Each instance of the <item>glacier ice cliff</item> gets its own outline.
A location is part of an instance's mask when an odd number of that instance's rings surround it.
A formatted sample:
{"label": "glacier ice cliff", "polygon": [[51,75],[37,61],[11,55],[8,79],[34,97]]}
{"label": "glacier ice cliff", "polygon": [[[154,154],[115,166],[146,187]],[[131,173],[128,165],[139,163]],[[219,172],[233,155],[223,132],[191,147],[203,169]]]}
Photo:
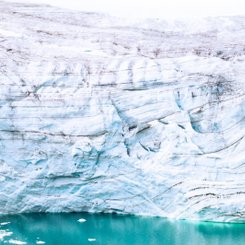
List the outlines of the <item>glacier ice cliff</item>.
{"label": "glacier ice cliff", "polygon": [[42,5],[23,4],[0,2],[0,214],[27,212],[65,212],[80,211],[163,216],[168,218],[237,222],[245,222],[245,97],[245,17],[224,17],[189,20],[141,20],[132,22],[103,14],[75,12]]}

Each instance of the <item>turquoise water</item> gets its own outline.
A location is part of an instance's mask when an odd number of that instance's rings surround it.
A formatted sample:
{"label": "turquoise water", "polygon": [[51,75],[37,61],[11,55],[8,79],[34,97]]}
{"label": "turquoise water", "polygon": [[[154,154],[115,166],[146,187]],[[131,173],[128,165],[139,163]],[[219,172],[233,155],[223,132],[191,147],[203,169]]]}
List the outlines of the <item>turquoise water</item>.
{"label": "turquoise water", "polygon": [[245,224],[233,224],[217,223],[199,222],[173,221],[161,218],[143,217],[108,215],[94,215],[83,213],[74,213],[70,214],[37,214],[17,215],[0,217],[0,244],[31,244],[62,245],[82,245],[86,244],[103,245],[194,245],[245,245]]}

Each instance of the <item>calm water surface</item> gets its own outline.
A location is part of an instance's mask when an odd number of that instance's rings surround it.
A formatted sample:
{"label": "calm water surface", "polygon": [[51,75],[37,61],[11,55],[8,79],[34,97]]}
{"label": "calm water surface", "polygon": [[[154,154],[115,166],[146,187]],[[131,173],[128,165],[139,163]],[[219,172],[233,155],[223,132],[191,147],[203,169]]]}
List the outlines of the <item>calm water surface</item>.
{"label": "calm water surface", "polygon": [[33,214],[8,216],[0,217],[0,244],[28,244],[65,245],[82,245],[86,244],[103,245],[194,245],[245,245],[245,224],[236,224],[214,223],[199,222],[173,221],[161,218],[127,216],[107,215],[94,215],[83,213],[75,213],[70,214]]}

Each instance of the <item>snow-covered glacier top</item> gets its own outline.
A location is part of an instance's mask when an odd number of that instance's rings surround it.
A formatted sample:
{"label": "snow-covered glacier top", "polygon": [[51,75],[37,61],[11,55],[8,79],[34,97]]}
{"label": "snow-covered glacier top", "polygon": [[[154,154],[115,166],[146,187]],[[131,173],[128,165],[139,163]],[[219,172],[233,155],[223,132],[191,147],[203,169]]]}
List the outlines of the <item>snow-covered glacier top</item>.
{"label": "snow-covered glacier top", "polygon": [[243,222],[245,218],[245,117],[245,68],[245,16],[181,20],[165,20],[153,19],[134,21],[111,17],[103,14],[78,12],[42,5],[23,4],[0,2],[0,214],[22,212],[67,212],[72,211],[111,212],[206,220]]}

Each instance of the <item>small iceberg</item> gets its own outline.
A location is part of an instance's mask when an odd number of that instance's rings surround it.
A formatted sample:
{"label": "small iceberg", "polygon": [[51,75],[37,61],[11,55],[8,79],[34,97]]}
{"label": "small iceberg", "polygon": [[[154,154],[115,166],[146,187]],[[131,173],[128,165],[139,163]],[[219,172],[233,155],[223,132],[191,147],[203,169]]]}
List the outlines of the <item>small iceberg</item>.
{"label": "small iceberg", "polygon": [[94,238],[88,238],[89,243],[90,242],[93,242],[97,240]]}
{"label": "small iceberg", "polygon": [[85,220],[87,219],[81,218],[77,220],[79,221],[78,222],[82,223],[87,221]]}
{"label": "small iceberg", "polygon": [[35,242],[37,243],[35,244],[45,244],[45,242],[40,240]]}
{"label": "small iceberg", "polygon": [[0,241],[4,239],[4,237],[9,236],[10,236],[14,233],[12,232],[7,231],[3,230],[0,230]]}
{"label": "small iceberg", "polygon": [[12,222],[4,222],[0,223],[1,226],[4,226],[10,224]]}
{"label": "small iceberg", "polygon": [[26,242],[12,239],[11,238],[8,242],[12,244],[19,244],[17,245],[28,244]]}

